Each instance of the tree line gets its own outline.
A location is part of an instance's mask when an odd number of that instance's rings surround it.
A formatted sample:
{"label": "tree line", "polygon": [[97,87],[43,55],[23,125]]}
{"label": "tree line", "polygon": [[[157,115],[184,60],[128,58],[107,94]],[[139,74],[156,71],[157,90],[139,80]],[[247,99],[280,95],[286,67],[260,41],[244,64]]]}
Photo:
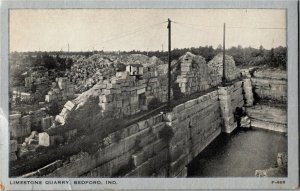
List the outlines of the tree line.
{"label": "tree line", "polygon": [[[25,62],[31,65],[36,66],[42,66],[48,69],[57,69],[63,71],[71,67],[73,63],[73,59],[69,58],[72,56],[81,56],[88,57],[94,54],[143,54],[149,56],[155,56],[159,58],[164,61],[168,60],[168,51],[141,51],[137,50],[127,51],[105,52],[95,50],[97,51],[64,52],[53,51],[51,52],[26,52]],[[275,48],[265,49],[262,45],[258,48],[248,47],[243,47],[239,45],[239,46],[226,49],[226,54],[233,56],[237,66],[247,67],[248,66],[260,66],[277,67],[282,69],[286,69],[287,63],[287,48],[280,46]],[[194,54],[203,56],[208,63],[213,57],[222,52],[222,47],[220,44],[216,49],[211,46],[203,46],[187,48],[178,49],[178,48],[173,49],[171,53],[172,57],[172,60],[178,60],[181,56],[187,52],[190,52]],[[24,53],[13,52],[11,55],[12,57],[17,58]]]}
{"label": "tree line", "polygon": [[[287,48],[281,46],[274,48],[269,49],[271,50],[265,49],[262,45],[258,48],[248,47],[243,47],[239,45],[239,46],[226,49],[226,54],[231,55],[234,59],[237,66],[247,67],[252,66],[262,66],[273,67],[277,68],[286,69],[287,63]],[[221,45],[214,49],[212,46],[202,46],[189,48],[177,49],[173,49],[171,53],[172,55],[172,59],[178,59],[187,52],[190,52],[194,54],[203,56],[207,62],[211,60],[215,56],[223,51]],[[150,52],[143,51],[139,51],[133,50],[128,53],[135,54],[144,54],[150,56],[155,56],[165,61],[169,60],[168,59],[168,52],[164,51],[148,51]]]}

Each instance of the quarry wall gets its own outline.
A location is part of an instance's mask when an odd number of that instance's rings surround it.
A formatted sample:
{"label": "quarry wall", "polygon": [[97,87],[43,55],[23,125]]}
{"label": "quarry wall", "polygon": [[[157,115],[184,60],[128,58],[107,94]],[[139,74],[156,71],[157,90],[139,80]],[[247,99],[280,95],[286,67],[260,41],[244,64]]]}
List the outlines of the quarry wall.
{"label": "quarry wall", "polygon": [[278,106],[271,105],[273,106],[267,105],[257,105],[246,109],[248,110],[247,111],[247,115],[250,117],[251,121],[251,126],[253,127],[265,129],[284,133],[288,131],[287,124],[287,109],[285,105],[276,105]]}
{"label": "quarry wall", "polygon": [[259,98],[264,99],[270,99],[279,101],[283,102],[287,102],[287,75],[286,71],[282,70],[274,69],[259,69],[254,72],[252,77],[251,80],[253,87],[253,91],[255,95]]}
{"label": "quarry wall", "polygon": [[222,130],[227,133],[231,133],[237,126],[237,123],[234,117],[234,114],[237,108],[242,108],[244,104],[243,89],[243,81],[238,81],[231,85],[224,87],[219,87],[218,92],[220,103],[221,112],[224,125]]}
{"label": "quarry wall", "polygon": [[[235,66],[234,60],[230,56],[226,56],[226,79],[232,83],[203,95],[180,104],[165,113],[161,113],[130,125],[106,136],[97,147],[96,151],[92,153],[82,152],[64,161],[58,160],[38,170],[25,175],[23,177],[149,177],[185,177],[187,173],[187,166],[191,161],[195,157],[222,132],[231,133],[237,126],[236,113],[237,108],[247,107],[246,112],[252,120],[252,126],[287,132],[286,117],[286,111],[280,107],[276,108],[257,106],[252,107],[254,103],[254,98],[269,99],[286,102],[287,98],[287,81],[286,72],[274,70],[257,70],[252,74],[248,71],[240,71]],[[74,100],[66,102],[60,114],[56,116],[53,126],[53,118],[40,112],[33,113],[29,116],[23,116],[16,114],[10,116],[10,121],[13,127],[11,131],[12,138],[19,139],[30,133],[33,128],[41,127],[45,132],[39,134],[39,145],[50,146],[63,130],[69,139],[76,136],[78,127],[106,128],[103,119],[119,119],[134,115],[143,110],[148,110],[149,102],[155,98],[160,101],[160,106],[167,101],[167,93],[168,81],[166,73],[159,70],[156,64],[147,63],[142,65],[132,62],[128,70],[120,72],[115,71],[115,76],[107,79],[99,75],[93,84],[94,86],[80,95]],[[218,86],[221,82],[222,72],[222,55],[218,55],[207,64],[204,58],[187,52],[180,60],[180,64],[175,77],[181,92],[186,96]],[[11,158],[16,158],[16,141],[12,140],[11,145]],[[241,75],[245,77],[242,81],[236,79]],[[65,131],[61,126],[73,128]],[[139,75],[135,75],[133,71],[138,71]],[[83,74],[87,76],[85,68]],[[88,80],[84,78],[84,83]]]}
{"label": "quarry wall", "polygon": [[[216,90],[176,106],[170,111],[166,113],[161,113],[154,116],[131,125],[123,129],[110,134],[104,139],[104,145],[99,146],[99,149],[93,154],[83,153],[73,156],[61,166],[54,170],[50,167],[51,171],[43,174],[30,173],[24,177],[32,177],[36,176],[43,177],[77,177],[81,176],[90,177],[119,177],[117,176],[127,177],[185,177],[187,173],[186,165],[195,157],[211,142],[221,133],[224,120],[222,116],[230,116],[234,113],[223,114],[231,111],[227,110],[222,111],[219,100],[220,90]],[[228,95],[232,95],[227,103],[229,107],[230,104],[239,105],[241,100],[243,99],[241,82],[236,82],[232,87],[227,90]]]}

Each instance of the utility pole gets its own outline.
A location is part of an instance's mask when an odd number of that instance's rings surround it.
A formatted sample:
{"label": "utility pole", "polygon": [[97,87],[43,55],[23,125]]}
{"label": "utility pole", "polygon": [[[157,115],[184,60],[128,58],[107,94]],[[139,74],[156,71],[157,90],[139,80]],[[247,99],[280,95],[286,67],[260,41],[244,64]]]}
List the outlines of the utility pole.
{"label": "utility pole", "polygon": [[168,108],[169,110],[171,106],[170,102],[171,96],[171,21],[168,17],[168,27],[167,25],[168,31]]}
{"label": "utility pole", "polygon": [[68,42],[68,54],[70,50],[69,44]]}
{"label": "utility pole", "polygon": [[163,43],[162,46],[162,53],[164,51],[163,48]]}
{"label": "utility pole", "polygon": [[223,30],[223,68],[222,83],[224,87],[226,83],[226,72],[225,57],[225,35],[226,23],[224,23]]}

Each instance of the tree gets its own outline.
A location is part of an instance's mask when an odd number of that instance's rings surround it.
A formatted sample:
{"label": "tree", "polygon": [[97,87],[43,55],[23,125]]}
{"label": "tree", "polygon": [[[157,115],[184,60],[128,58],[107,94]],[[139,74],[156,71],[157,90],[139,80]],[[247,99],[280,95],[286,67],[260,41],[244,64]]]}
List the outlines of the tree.
{"label": "tree", "polygon": [[215,51],[216,56],[218,53],[222,52],[222,46],[223,45],[219,44]]}
{"label": "tree", "polygon": [[260,44],[259,51],[259,56],[264,56],[264,52],[265,50],[263,46],[261,45]]}

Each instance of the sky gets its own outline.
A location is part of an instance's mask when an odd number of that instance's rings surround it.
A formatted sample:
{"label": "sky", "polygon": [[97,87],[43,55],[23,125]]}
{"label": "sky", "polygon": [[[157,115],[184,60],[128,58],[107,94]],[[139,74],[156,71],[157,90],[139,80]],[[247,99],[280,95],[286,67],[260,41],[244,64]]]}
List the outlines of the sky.
{"label": "sky", "polygon": [[103,51],[158,50],[167,50],[168,42],[167,19],[171,18],[171,34],[172,48],[186,48],[210,45],[215,48],[223,42],[223,23],[226,23],[226,47],[238,46],[247,47],[251,46],[256,48],[261,45],[268,49],[279,46],[286,46],[286,12],[282,9],[12,9],[10,12],[10,34],[9,41],[10,51],[26,52],[27,51],[67,51],[69,46],[70,51],[105,50]]}

